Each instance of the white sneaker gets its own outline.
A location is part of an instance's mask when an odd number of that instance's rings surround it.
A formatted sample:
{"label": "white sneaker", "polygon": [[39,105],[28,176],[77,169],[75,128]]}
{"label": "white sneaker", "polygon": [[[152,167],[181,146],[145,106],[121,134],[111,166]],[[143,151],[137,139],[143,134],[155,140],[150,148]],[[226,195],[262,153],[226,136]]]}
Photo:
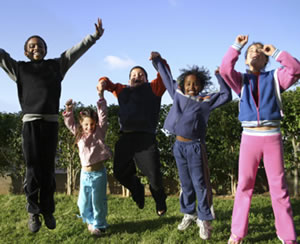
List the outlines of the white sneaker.
{"label": "white sneaker", "polygon": [[184,214],[184,216],[181,222],[178,226],[177,229],[181,231],[182,231],[188,228],[192,222],[196,222],[197,218],[197,215],[193,214],[194,215],[188,214]]}
{"label": "white sneaker", "polygon": [[197,224],[199,228],[199,235],[201,239],[206,240],[210,238],[211,237],[211,233],[212,227],[209,221],[197,219]]}

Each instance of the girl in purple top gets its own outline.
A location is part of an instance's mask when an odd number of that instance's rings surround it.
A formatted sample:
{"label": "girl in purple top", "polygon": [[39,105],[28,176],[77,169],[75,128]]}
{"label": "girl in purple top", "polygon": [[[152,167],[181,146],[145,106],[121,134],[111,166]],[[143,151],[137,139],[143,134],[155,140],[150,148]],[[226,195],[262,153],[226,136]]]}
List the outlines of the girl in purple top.
{"label": "girl in purple top", "polygon": [[79,119],[79,124],[75,123],[73,115],[73,102],[70,98],[66,103],[66,111],[63,112],[64,120],[66,126],[75,136],[75,143],[77,143],[79,150],[79,154],[82,167],[80,181],[80,188],[78,200],[78,205],[81,217],[88,225],[88,229],[93,235],[100,236],[108,226],[106,221],[107,211],[107,199],[106,195],[107,179],[106,169],[104,165],[104,161],[111,157],[111,152],[104,142],[107,129],[107,108],[106,101],[104,98],[104,82],[98,84],[97,89],[98,90],[100,99],[97,103],[97,113],[91,109],[86,109],[80,112]]}
{"label": "girl in purple top", "polygon": [[[246,63],[250,69],[245,73],[237,72],[234,68],[240,54],[241,49],[245,46],[248,41],[248,35],[240,35],[236,37],[235,42],[229,49],[223,59],[220,69],[220,74],[231,88],[240,96],[240,108],[239,119],[242,124],[243,130],[240,148],[239,165],[238,186],[235,199],[232,218],[231,235],[228,243],[233,244],[241,243],[248,230],[248,217],[255,181],[257,170],[262,157],[268,180],[278,238],[284,243],[296,243],[296,236],[288,190],[284,174],[283,149],[280,128],[280,122],[282,115],[280,93],[287,89],[296,82],[300,73],[300,65],[299,61],[286,52],[278,50],[272,45],[265,45],[257,42],[250,45],[246,52]],[[268,72],[264,70],[268,62],[269,56],[271,56],[283,66],[279,68]]]}

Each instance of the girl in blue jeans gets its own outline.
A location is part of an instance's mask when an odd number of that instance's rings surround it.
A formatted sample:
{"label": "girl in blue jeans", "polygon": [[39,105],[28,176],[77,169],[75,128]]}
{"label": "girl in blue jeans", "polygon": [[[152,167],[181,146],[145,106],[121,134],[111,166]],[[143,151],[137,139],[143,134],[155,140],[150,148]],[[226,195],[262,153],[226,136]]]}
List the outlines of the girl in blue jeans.
{"label": "girl in blue jeans", "polygon": [[63,114],[65,124],[68,128],[75,136],[75,141],[78,145],[80,158],[82,167],[80,181],[80,188],[78,200],[78,206],[82,220],[88,224],[88,229],[92,235],[100,236],[108,226],[106,221],[107,211],[107,199],[106,195],[107,183],[107,178],[106,169],[104,165],[104,161],[111,157],[111,152],[104,142],[107,129],[107,108],[106,101],[103,96],[105,83],[101,82],[97,86],[100,99],[97,103],[97,113],[91,109],[87,109],[80,112],[79,119],[79,124],[75,124],[73,113],[73,101],[71,99],[66,102],[66,110]]}

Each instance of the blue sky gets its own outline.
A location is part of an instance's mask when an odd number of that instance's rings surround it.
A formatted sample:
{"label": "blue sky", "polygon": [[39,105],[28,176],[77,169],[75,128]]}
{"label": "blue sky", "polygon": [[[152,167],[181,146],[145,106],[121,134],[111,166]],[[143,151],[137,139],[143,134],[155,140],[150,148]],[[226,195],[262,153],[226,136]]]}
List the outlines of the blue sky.
{"label": "blue sky", "polygon": [[[250,1],[232,0],[212,0],[208,1],[196,0],[90,0],[83,1],[69,0],[36,1],[32,0],[21,1],[17,0],[12,0],[1,3],[0,27],[1,31],[0,47],[6,50],[15,60],[26,60],[23,48],[25,40],[31,35],[38,34],[44,38],[48,46],[48,53],[46,58],[56,58],[64,51],[80,41],[89,33],[94,33],[94,24],[98,17],[102,18],[105,31],[101,39],[80,59],[69,70],[62,84],[61,109],[67,99],[71,98],[86,105],[95,104],[97,99],[96,85],[100,76],[108,76],[112,81],[127,84],[128,80],[128,72],[133,65],[142,65],[148,72],[149,79],[153,79],[157,74],[148,59],[151,51],[158,51],[168,61],[175,79],[180,73],[179,69],[194,65],[204,66],[209,69],[212,74],[221,61],[223,56],[238,34],[249,34],[249,42],[260,41],[266,44],[271,44],[280,49],[287,51],[300,60],[300,33],[299,18],[300,0],[254,0]],[[20,108],[17,96],[16,84],[10,80],[4,71],[0,69],[0,112],[19,112]],[[243,72],[246,68],[242,55],[235,69]],[[117,100],[109,93],[104,93],[109,104],[117,104]],[[166,92],[163,98],[163,102],[168,104],[172,102],[169,96]],[[271,60],[268,69],[279,67],[277,63]],[[216,80],[213,76],[212,80],[216,85]]]}

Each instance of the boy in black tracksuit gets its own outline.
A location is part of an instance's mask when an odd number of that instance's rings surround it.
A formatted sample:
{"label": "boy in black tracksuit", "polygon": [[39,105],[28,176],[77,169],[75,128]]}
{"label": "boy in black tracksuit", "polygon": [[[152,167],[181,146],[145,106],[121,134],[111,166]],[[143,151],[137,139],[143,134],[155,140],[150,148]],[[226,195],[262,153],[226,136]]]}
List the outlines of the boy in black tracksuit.
{"label": "boy in black tracksuit", "polygon": [[158,121],[161,101],[161,97],[166,90],[159,75],[150,83],[148,83],[146,71],[141,66],[136,66],[131,69],[129,76],[129,86],[118,83],[114,84],[106,77],[99,78],[99,81],[106,80],[106,89],[114,94],[118,98],[119,106],[119,118],[121,135],[115,146],[114,159],[114,164],[113,168],[116,179],[124,186],[130,190],[133,199],[141,210],[144,206],[144,188],[136,174],[136,164],[143,174],[148,177],[150,184],[150,190],[156,203],[156,213],[160,216],[164,215],[167,209],[165,200],[166,198],[162,184],[162,178],[160,170],[160,166],[159,153],[155,134]]}
{"label": "boy in black tracksuit", "polygon": [[26,166],[26,174],[24,186],[24,190],[27,198],[27,210],[29,214],[28,228],[33,232],[38,232],[41,226],[40,213],[44,218],[46,226],[50,229],[56,228],[56,222],[53,214],[55,209],[54,194],[56,186],[55,179],[55,159],[58,136],[58,124],[59,102],[61,91],[61,83],[67,71],[103,34],[102,22],[99,18],[97,24],[95,24],[96,30],[95,34],[86,36],[81,42],[70,49],[62,53],[60,58],[44,60],[47,50],[46,42],[39,36],[30,36],[24,44],[25,56],[29,58],[30,62],[16,61],[11,58],[9,54],[0,48],[0,65],[4,70],[17,85],[19,100],[23,115],[23,129],[22,133],[23,143],[23,149]]}

